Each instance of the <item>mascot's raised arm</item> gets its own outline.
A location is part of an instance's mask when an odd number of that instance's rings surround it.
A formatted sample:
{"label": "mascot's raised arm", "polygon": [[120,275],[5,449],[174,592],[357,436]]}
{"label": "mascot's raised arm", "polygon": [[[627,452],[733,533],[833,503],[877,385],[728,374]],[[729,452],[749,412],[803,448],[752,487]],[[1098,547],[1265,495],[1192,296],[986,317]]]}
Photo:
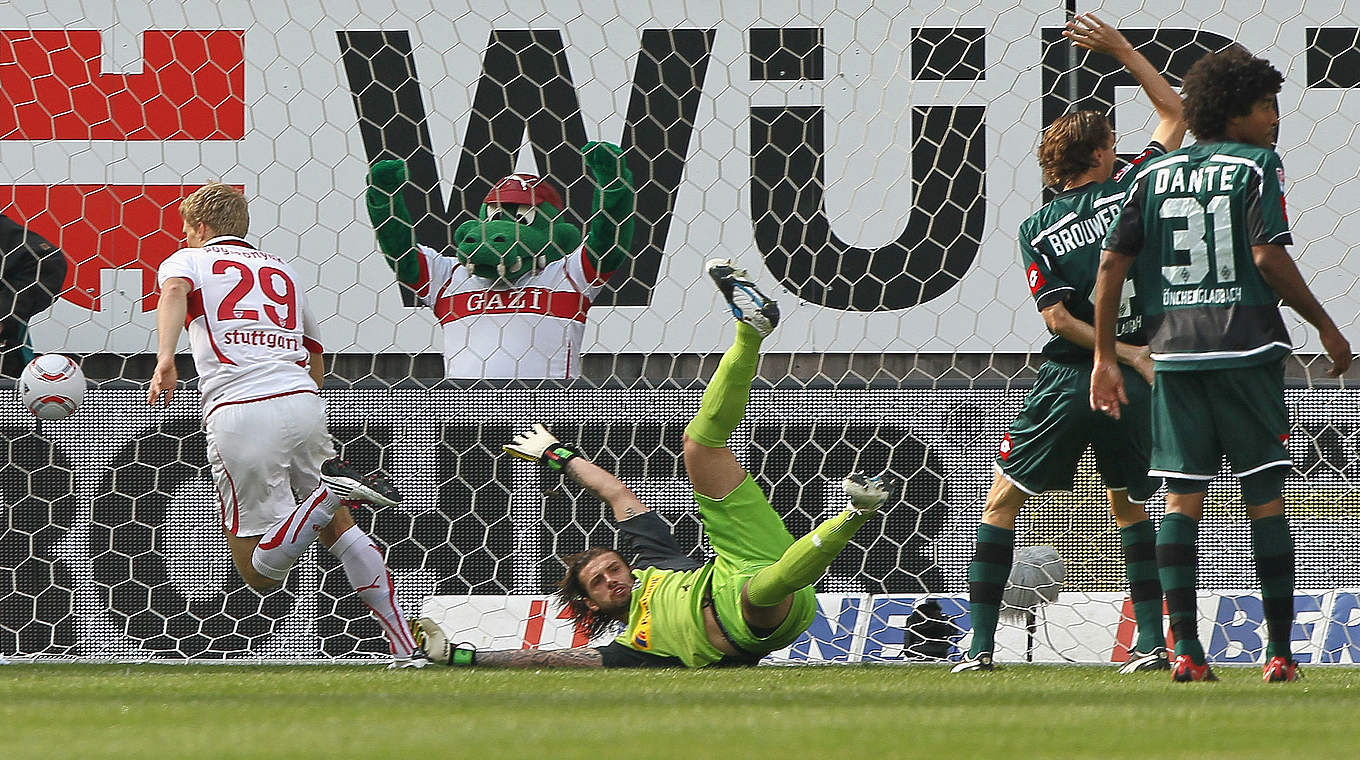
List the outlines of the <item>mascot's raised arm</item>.
{"label": "mascot's raised arm", "polygon": [[405,164],[399,160],[377,161],[370,171],[365,203],[382,253],[398,280],[434,311],[443,329],[446,378],[572,378],[581,375],[580,353],[587,311],[611,275],[626,262],[632,248],[635,202],[634,180],[618,145],[591,141],[581,150],[595,186],[592,208],[583,242],[582,230],[567,219],[561,194],[544,179],[529,174],[512,174],[495,183],[474,218],[455,230],[456,258],[446,257],[416,241],[413,221],[400,192],[408,179]]}

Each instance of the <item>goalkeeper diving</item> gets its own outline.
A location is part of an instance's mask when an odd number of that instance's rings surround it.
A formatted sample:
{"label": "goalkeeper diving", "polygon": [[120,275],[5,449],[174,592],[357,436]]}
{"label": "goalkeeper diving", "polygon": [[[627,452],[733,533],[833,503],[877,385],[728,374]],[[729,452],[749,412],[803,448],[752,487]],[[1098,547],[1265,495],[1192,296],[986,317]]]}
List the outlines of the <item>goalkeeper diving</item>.
{"label": "goalkeeper diving", "polygon": [[779,321],[779,308],[728,260],[714,259],[706,267],[737,319],[735,343],[724,355],[702,397],[699,412],[685,429],[683,457],[704,528],[717,557],[701,564],[680,548],[668,525],[615,476],[590,461],[577,446],[558,440],[540,424],[516,436],[504,451],[565,474],[609,505],[638,559],[631,566],[616,549],[597,547],[563,558],[567,568],[557,592],[569,616],[594,639],[621,625],[622,633],[606,645],[553,650],[526,649],[483,651],[451,641],[433,619],[421,618],[414,623],[416,638],[432,661],[458,666],[543,667],[701,667],[713,665],[754,665],[767,654],[789,646],[809,627],[816,613],[815,584],[860,527],[887,501],[890,489],[882,477],[853,473],[842,481],[851,506],[795,541],[750,474],[743,469],[726,442],[743,419],[761,343]]}

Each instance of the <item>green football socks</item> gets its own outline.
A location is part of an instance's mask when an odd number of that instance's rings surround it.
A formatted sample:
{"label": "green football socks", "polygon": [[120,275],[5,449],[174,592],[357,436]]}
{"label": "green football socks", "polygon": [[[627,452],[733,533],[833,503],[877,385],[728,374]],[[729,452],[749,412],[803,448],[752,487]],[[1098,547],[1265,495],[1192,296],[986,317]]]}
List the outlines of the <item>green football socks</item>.
{"label": "green football socks", "polygon": [[994,642],[1004,590],[1011,570],[1014,550],[1014,531],[982,523],[978,526],[975,553],[968,570],[970,615],[972,635],[969,658],[973,659],[982,653],[994,651]]}
{"label": "green football socks", "polygon": [[815,527],[811,532],[794,542],[774,564],[761,569],[752,576],[746,587],[747,599],[756,606],[767,607],[777,605],[794,592],[817,581],[844,548],[856,532],[874,512],[849,509]]}
{"label": "green football socks", "polygon": [[1165,595],[1170,626],[1175,639],[1175,656],[1189,655],[1196,664],[1203,664],[1205,660],[1204,650],[1198,636],[1197,623],[1196,585],[1197,561],[1195,542],[1197,537],[1198,521],[1179,513],[1168,513],[1163,519],[1156,540],[1156,554],[1160,580]]}
{"label": "green football socks", "polygon": [[1147,653],[1164,646],[1165,636],[1162,623],[1162,589],[1158,574],[1156,555],[1156,532],[1151,520],[1143,520],[1132,525],[1119,529],[1130,592],[1130,596],[1138,633],[1134,647],[1136,651]]}
{"label": "green football socks", "polygon": [[738,321],[735,341],[722,358],[703,395],[698,413],[684,430],[689,438],[702,445],[714,448],[726,447],[728,439],[742,421],[747,405],[751,384],[756,374],[761,336],[754,328]]}
{"label": "green football socks", "polygon": [[1260,583],[1268,637],[1265,659],[1279,656],[1292,659],[1292,628],[1294,620],[1294,591],[1295,563],[1294,546],[1288,523],[1283,514],[1250,520],[1252,547]]}

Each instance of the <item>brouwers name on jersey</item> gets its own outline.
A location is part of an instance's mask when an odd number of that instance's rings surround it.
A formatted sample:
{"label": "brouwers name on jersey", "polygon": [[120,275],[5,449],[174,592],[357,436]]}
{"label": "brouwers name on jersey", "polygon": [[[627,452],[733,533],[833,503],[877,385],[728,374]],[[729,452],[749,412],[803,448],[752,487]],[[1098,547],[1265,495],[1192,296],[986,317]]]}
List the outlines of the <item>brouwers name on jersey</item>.
{"label": "brouwers name on jersey", "polygon": [[1061,256],[1072,251],[1091,244],[1101,242],[1120,210],[1119,204],[1111,203],[1100,209],[1092,216],[1079,220],[1068,226],[1045,236],[1056,256]]}

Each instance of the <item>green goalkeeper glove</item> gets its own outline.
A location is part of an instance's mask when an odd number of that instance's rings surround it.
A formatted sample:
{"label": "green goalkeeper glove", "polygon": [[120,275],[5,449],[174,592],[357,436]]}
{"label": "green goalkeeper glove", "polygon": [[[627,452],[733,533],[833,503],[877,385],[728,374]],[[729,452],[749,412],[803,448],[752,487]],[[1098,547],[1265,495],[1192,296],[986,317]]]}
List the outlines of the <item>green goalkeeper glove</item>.
{"label": "green goalkeeper glove", "polygon": [[529,430],[516,434],[512,442],[503,446],[503,450],[512,456],[531,461],[537,461],[554,471],[561,471],[571,459],[581,456],[581,450],[574,444],[561,442],[540,424],[535,423]]}

